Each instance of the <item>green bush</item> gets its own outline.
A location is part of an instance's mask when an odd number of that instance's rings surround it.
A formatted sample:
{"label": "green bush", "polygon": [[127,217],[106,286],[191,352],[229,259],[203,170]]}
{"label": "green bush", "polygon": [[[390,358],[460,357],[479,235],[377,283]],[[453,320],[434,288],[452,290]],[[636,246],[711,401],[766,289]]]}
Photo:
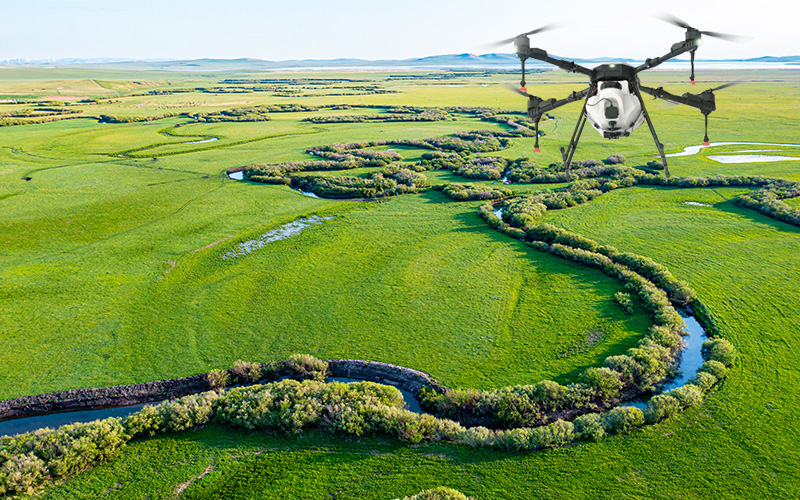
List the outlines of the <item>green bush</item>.
{"label": "green bush", "polygon": [[219,391],[224,388],[229,384],[230,380],[229,372],[226,370],[215,369],[210,371],[206,374],[206,378],[208,383],[211,388]]}
{"label": "green bush", "polygon": [[672,390],[666,393],[666,394],[675,398],[680,404],[682,408],[692,407],[698,405],[702,401],[703,393],[699,387],[687,383],[686,385]]}
{"label": "green bush", "polygon": [[670,417],[680,411],[681,405],[678,399],[668,394],[661,394],[653,396],[648,402],[644,412],[646,423],[653,424]]}
{"label": "green bush", "polygon": [[718,361],[729,367],[733,365],[736,357],[736,350],[730,342],[724,339],[720,338],[703,342],[702,348],[704,357],[704,359]]}
{"label": "green bush", "polygon": [[574,426],[571,422],[560,420],[545,426],[530,428],[530,449],[538,449],[561,446],[571,442],[575,437]]}
{"label": "green bush", "polygon": [[718,361],[714,360],[708,360],[697,370],[700,372],[706,372],[712,375],[718,380],[722,380],[726,378],[728,373],[728,368],[722,363]]}
{"label": "green bush", "polygon": [[591,388],[596,395],[604,400],[607,400],[618,396],[623,386],[623,383],[620,378],[620,373],[607,367],[593,367],[584,371],[581,376],[582,381]]}
{"label": "green bush", "polygon": [[262,375],[261,365],[259,363],[255,363],[238,360],[234,362],[232,370],[237,377],[240,383],[252,383],[258,381]]}
{"label": "green bush", "polygon": [[595,413],[581,415],[573,421],[575,434],[578,439],[591,440],[595,440],[596,441],[602,439],[606,434],[603,420],[599,414]]}
{"label": "green bush", "polygon": [[[401,500],[474,500],[474,498],[465,496],[463,493],[453,489],[440,486],[435,488],[423,491],[411,497],[405,497]],[[394,500],[400,500],[399,498]]]}
{"label": "green bush", "polygon": [[620,379],[625,386],[632,386],[640,379],[643,372],[643,368],[638,362],[628,355],[618,355],[607,357],[604,362],[605,366],[620,375]]}
{"label": "green bush", "polygon": [[66,425],[57,430],[46,428],[12,437],[3,437],[0,442],[0,494],[8,494],[17,493],[30,494],[46,481],[65,477],[87,469],[94,464],[116,458],[130,438],[120,420],[116,417],[92,422]]}
{"label": "green bush", "polygon": [[509,189],[498,187],[480,186],[472,184],[462,184],[453,183],[444,185],[441,189],[443,193],[453,200],[457,201],[486,200],[500,199],[514,195],[515,193]]}
{"label": "green bush", "polygon": [[623,292],[617,292],[614,296],[614,300],[626,314],[630,315],[634,313],[633,301],[632,300],[630,294]]}
{"label": "green bush", "polygon": [[603,426],[607,433],[624,433],[641,426],[646,422],[642,410],[632,407],[616,407],[602,415]]}
{"label": "green bush", "polygon": [[531,396],[531,392],[519,386],[514,388],[504,390],[497,399],[496,408],[496,418],[506,427],[529,427],[537,425],[541,425],[545,422],[545,418],[540,408]]}
{"label": "green bush", "polygon": [[289,357],[289,364],[294,370],[304,378],[311,378],[315,380],[322,381],[327,377],[328,368],[328,364],[324,361],[318,359],[313,356],[306,354],[294,354]]}
{"label": "green bush", "polygon": [[707,392],[717,382],[717,378],[711,374],[707,372],[703,371],[698,371],[692,378],[688,380],[688,383],[696,386],[700,388],[703,392]]}

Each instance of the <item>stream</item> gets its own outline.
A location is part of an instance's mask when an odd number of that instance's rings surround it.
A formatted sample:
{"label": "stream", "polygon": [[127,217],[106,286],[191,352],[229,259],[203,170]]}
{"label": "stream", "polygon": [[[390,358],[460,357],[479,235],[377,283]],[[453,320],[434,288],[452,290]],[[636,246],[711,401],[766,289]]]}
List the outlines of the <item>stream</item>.
{"label": "stream", "polygon": [[[726,164],[737,163],[760,163],[784,161],[799,161],[800,157],[775,155],[749,154],[750,153],[755,153],[781,151],[789,153],[789,151],[781,150],[756,150],[728,151],[724,154],[710,155],[706,157],[717,162]],[[709,147],[734,145],[737,146],[769,146],[800,147],[800,144],[770,143],[744,142],[714,142],[707,146],[703,145],[686,146],[683,151],[675,153],[665,154],[665,157],[677,157],[690,156],[698,153],[703,149]]]}
{"label": "stream", "polygon": [[[137,411],[147,405],[158,404],[157,402],[127,406],[64,412],[13,419],[0,422],[0,436],[14,435],[33,431],[46,427],[54,428],[71,423],[86,422],[113,417],[125,417]],[[693,377],[704,362],[702,355],[702,344],[707,338],[704,330],[695,318],[681,311],[688,334],[683,337],[684,347],[676,376],[666,382],[660,392],[668,391],[683,386]],[[413,393],[398,388],[409,411],[416,413],[423,413],[418,400]],[[620,406],[636,407],[642,409],[646,407],[648,399],[658,393],[654,393],[624,403]],[[326,380],[348,383],[365,381],[361,379],[337,377],[333,377]]]}

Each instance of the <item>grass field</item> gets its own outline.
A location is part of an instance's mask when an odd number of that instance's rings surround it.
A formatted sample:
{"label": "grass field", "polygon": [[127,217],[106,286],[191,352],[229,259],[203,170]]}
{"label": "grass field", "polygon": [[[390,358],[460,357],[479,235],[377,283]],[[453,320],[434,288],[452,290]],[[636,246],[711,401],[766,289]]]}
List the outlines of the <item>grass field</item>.
{"label": "grass field", "polygon": [[[312,199],[284,187],[233,181],[223,176],[226,169],[248,164],[308,159],[306,147],[374,139],[420,139],[459,131],[502,127],[460,115],[453,122],[309,124],[302,119],[323,114],[354,114],[354,110],[270,114],[271,122],[192,124],[185,116],[129,124],[101,124],[91,118],[0,128],[0,363],[4,368],[0,397],[176,377],[228,366],[237,359],[270,360],[305,351],[321,358],[369,358],[425,370],[448,385],[485,388],[534,382],[546,378],[568,383],[576,373],[632,346],[651,323],[643,311],[626,317],[611,299],[622,286],[601,273],[534,251],[492,230],[478,217],[478,202],[454,203],[433,190],[374,203]],[[132,443],[121,458],[50,489],[45,498],[172,498],[178,485],[209,471],[187,487],[182,498],[394,498],[443,484],[477,498],[592,497],[700,498],[791,497],[800,494],[796,390],[800,288],[800,230],[734,205],[729,199],[748,190],[640,188],[613,191],[584,206],[548,212],[548,222],[663,263],[695,289],[742,356],[726,383],[704,404],[662,424],[600,442],[541,452],[509,453],[440,444],[407,446],[379,439],[339,440],[320,435],[292,438],[210,428]],[[73,106],[85,115],[150,116],[276,103],[523,107],[525,101],[499,86],[515,76],[463,77],[444,85],[436,79],[387,80],[385,74],[345,74],[398,92],[389,94],[286,98],[267,93],[217,94],[196,91],[169,95],[129,96],[155,89],[212,86],[227,78],[275,78],[276,74],[192,74],[98,70],[2,70],[0,92],[5,98],[94,97],[112,101]],[[744,78],[753,82],[720,92],[710,126],[711,141],[798,142],[800,71],[707,74],[714,81]],[[673,175],[754,174],[800,180],[800,162],[720,164],[703,153],[669,161]],[[648,103],[661,139],[672,152],[702,142],[702,116],[694,111]],[[575,158],[601,158],[620,152],[634,165],[647,163],[656,151],[644,128],[628,139],[611,143],[586,130]],[[337,218],[244,257],[226,260],[221,257],[239,243],[311,213]],[[558,161],[558,147],[567,143],[579,109],[576,103],[554,113],[557,119],[544,123],[540,164]],[[528,88],[545,98],[583,89],[574,75],[550,72],[533,75]],[[690,90],[683,73],[655,72],[646,76],[678,94]],[[533,139],[516,139],[504,157],[532,156]],[[189,139],[164,135],[165,130],[184,136],[217,136],[217,142],[186,145]],[[440,171],[425,173],[433,184],[465,179]],[[120,152],[147,147],[140,158],[117,157]],[[511,186],[525,193],[556,186]],[[709,203],[712,208],[686,205],[685,200]],[[413,162],[421,151],[400,151]],[[341,73],[320,73],[314,77],[341,78]],[[365,175],[374,168],[344,173]]]}

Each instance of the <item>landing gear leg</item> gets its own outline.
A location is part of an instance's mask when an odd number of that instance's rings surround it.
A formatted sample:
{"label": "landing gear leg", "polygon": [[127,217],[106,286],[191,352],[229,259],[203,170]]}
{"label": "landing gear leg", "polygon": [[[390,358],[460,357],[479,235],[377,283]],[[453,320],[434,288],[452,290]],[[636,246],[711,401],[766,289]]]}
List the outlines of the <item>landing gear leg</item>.
{"label": "landing gear leg", "polygon": [[571,162],[578,144],[581,134],[586,122],[586,110],[584,105],[580,115],[567,150],[562,147],[560,149],[565,167],[568,181],[570,177],[570,170]]}
{"label": "landing gear leg", "polygon": [[664,152],[664,145],[659,141],[654,127],[645,106],[637,85],[631,83],[631,88],[635,89],[636,96],[637,96],[641,106],[642,111],[656,145],[663,165],[665,170],[665,174],[666,178],[670,178],[670,174],[666,158]]}

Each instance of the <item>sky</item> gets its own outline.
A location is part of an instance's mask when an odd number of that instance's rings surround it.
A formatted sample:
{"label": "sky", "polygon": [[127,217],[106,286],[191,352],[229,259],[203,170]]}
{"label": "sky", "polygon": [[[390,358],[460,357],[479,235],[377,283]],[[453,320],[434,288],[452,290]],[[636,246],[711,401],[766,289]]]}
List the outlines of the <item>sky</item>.
{"label": "sky", "polygon": [[562,57],[577,58],[612,57],[642,59],[667,53],[671,44],[683,40],[683,30],[653,18],[668,4],[669,12],[699,29],[754,37],[744,45],[706,37],[697,59],[742,58],[800,54],[800,31],[795,28],[797,3],[789,0],[725,0],[723,9],[712,6],[723,2],[687,0],[653,3],[637,0],[618,0],[603,2],[588,0],[553,1],[425,0],[380,1],[348,0],[125,0],[0,0],[0,59],[117,58],[144,59],[253,58],[272,60],[357,58],[362,59],[401,59],[443,54],[512,52],[514,47],[490,48],[485,45],[554,22],[565,26],[558,30],[533,36],[530,44]]}

